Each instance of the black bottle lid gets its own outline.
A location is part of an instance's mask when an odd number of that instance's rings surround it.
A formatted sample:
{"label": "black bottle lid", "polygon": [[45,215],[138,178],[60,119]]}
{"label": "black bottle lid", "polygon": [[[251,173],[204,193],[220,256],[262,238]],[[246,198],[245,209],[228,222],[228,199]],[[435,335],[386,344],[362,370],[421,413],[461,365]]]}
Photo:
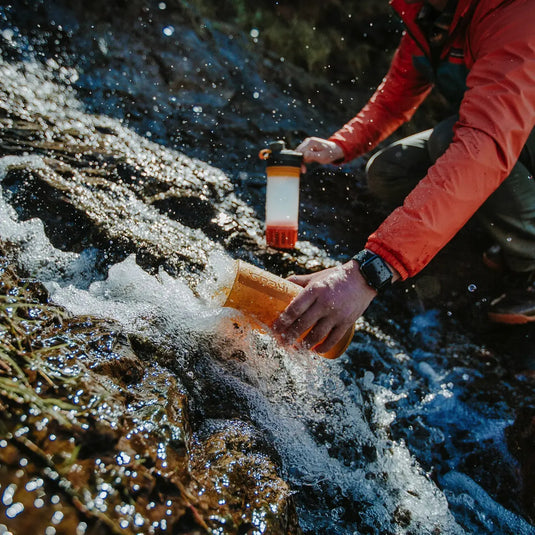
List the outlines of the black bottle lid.
{"label": "black bottle lid", "polygon": [[266,160],[266,166],[292,166],[299,167],[302,165],[303,157],[302,153],[285,148],[285,141],[280,140],[269,143],[269,149],[265,149],[260,152],[260,158]]}

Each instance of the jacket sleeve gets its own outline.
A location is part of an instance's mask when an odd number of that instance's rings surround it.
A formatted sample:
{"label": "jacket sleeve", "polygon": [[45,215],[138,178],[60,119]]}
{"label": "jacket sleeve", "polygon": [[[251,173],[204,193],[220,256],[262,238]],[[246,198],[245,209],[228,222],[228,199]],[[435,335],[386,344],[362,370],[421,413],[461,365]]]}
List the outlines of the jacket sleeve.
{"label": "jacket sleeve", "polygon": [[522,0],[515,2],[508,2],[478,20],[476,11],[471,23],[469,46],[473,62],[467,80],[467,89],[461,105],[452,143],[405,200],[404,205],[395,210],[369,238],[366,247],[382,256],[405,278],[418,273],[457,232],[510,173],[535,123],[535,6],[531,0]]}
{"label": "jacket sleeve", "polygon": [[408,121],[431,90],[431,83],[420,74],[414,66],[412,60],[414,55],[422,54],[415,42],[408,34],[404,32],[399,46],[395,53],[388,73],[367,104],[359,113],[337,132],[328,139],[335,142],[343,149],[345,156],[345,161],[349,161],[371,150],[381,141],[385,139],[402,124]]}

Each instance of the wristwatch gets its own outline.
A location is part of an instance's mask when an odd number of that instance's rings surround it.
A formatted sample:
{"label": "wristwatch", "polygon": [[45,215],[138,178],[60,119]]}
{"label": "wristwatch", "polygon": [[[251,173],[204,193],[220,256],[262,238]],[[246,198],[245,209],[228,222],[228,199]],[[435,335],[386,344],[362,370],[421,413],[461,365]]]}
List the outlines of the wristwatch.
{"label": "wristwatch", "polygon": [[392,271],[382,258],[378,255],[368,250],[364,249],[355,255],[353,258],[359,265],[359,269],[364,278],[369,286],[379,292],[392,283],[393,274]]}

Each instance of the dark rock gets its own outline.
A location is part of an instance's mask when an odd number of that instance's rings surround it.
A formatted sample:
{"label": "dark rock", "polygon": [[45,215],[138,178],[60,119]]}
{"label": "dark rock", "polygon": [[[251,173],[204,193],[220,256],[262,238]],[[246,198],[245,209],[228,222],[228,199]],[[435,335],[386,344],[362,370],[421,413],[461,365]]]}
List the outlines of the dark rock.
{"label": "dark rock", "polygon": [[522,495],[523,505],[532,523],[535,522],[535,482],[533,478],[535,471],[535,409],[523,409],[517,416],[514,424],[507,429],[507,433],[509,446],[514,456],[518,459],[522,484]]}

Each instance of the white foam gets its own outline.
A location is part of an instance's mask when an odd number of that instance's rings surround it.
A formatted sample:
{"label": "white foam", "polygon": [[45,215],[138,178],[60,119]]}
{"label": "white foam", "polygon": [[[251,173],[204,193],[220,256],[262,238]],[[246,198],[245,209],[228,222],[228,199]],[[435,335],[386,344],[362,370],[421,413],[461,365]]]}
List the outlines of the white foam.
{"label": "white foam", "polygon": [[[157,277],[151,276],[138,266],[133,255],[110,268],[107,278],[86,284],[91,254],[78,255],[55,250],[48,241],[40,221],[18,222],[14,211],[0,202],[0,213],[4,222],[0,234],[15,242],[22,252],[19,260],[46,282],[53,300],[75,314],[88,314],[117,320],[127,332],[140,333],[180,354],[187,348],[194,349],[200,340],[212,337],[226,344],[224,354],[229,354],[228,347],[241,348],[248,358],[237,366],[224,361],[208,360],[202,373],[213,373],[213,384],[224,384],[237,395],[257,426],[269,434],[282,460],[287,477],[296,488],[309,488],[319,496],[327,489],[331,495],[371,504],[365,514],[370,524],[392,529],[391,518],[400,504],[409,509],[413,519],[405,532],[411,527],[425,533],[428,525],[449,534],[463,533],[449,512],[447,502],[430,479],[423,473],[404,445],[392,443],[382,431],[372,431],[363,412],[363,402],[358,386],[347,387],[341,380],[339,364],[305,352],[289,352],[281,349],[269,335],[250,332],[245,336],[236,336],[230,325],[237,312],[222,309],[210,298],[215,288],[228,283],[234,273],[233,260],[223,254],[213,258],[196,295],[186,283],[163,272]],[[352,457],[352,445],[358,452],[364,443],[377,449],[377,461],[367,462]],[[10,164],[36,166],[43,164],[36,159],[0,161],[6,169]],[[325,428],[330,440],[318,440],[318,428]],[[376,421],[386,420],[378,401]],[[365,380],[366,388],[375,389],[372,377]],[[377,474],[389,473],[389,481],[381,481]],[[303,511],[304,525],[312,519]],[[344,450],[344,454],[332,455],[336,449]],[[404,492],[406,488],[414,489],[413,494]]]}
{"label": "white foam", "polygon": [[444,485],[450,501],[464,508],[477,512],[478,520],[488,528],[489,532],[500,533],[506,535],[535,535],[535,528],[522,519],[493,500],[486,491],[473,480],[465,474],[458,472],[452,471],[442,476],[441,481]]}

